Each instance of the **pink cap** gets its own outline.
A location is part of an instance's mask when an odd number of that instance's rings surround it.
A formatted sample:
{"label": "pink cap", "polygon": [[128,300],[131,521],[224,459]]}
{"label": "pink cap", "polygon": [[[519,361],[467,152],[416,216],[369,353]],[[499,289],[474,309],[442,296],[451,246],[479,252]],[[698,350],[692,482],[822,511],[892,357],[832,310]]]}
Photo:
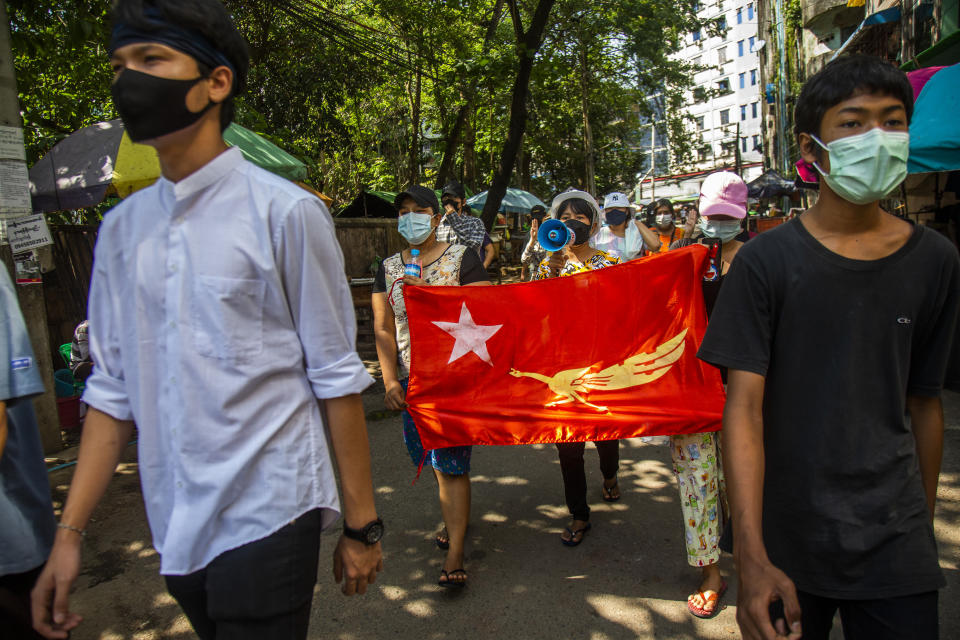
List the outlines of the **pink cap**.
{"label": "pink cap", "polygon": [[742,219],[746,216],[748,191],[746,184],[741,178],[734,173],[727,171],[710,174],[702,183],[699,204],[699,212],[702,217],[718,215],[725,215],[738,219]]}

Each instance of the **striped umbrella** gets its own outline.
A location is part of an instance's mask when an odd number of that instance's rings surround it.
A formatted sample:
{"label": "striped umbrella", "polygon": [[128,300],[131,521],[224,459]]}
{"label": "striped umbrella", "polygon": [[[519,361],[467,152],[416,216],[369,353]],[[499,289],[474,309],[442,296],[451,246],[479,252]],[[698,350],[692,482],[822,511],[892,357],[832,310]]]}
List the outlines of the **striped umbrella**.
{"label": "striped umbrella", "polygon": [[[132,142],[124,130],[122,122],[117,119],[82,128],[59,142],[29,170],[29,174],[33,208],[34,212],[48,212],[83,208],[98,204],[111,194],[123,198],[138,190],[153,184],[160,175],[159,159],[153,147]],[[303,180],[306,176],[306,167],[302,162],[255,133],[236,124],[231,124],[224,133],[224,138],[230,146],[238,146],[247,159],[255,164],[291,180]]]}

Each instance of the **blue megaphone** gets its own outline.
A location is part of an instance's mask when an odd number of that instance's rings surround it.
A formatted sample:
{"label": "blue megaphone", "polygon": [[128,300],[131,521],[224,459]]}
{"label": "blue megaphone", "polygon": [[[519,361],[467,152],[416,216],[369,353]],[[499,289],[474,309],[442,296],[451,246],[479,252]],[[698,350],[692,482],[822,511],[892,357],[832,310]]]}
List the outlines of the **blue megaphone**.
{"label": "blue megaphone", "polygon": [[573,243],[574,237],[574,233],[563,223],[556,219],[549,219],[542,222],[539,227],[537,239],[540,245],[549,252],[556,252]]}

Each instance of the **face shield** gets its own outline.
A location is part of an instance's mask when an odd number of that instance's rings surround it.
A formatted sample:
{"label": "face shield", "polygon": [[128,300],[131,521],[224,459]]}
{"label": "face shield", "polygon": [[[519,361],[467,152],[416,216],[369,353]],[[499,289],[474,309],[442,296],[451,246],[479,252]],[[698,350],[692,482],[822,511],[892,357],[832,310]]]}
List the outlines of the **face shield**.
{"label": "face shield", "polygon": [[592,221],[589,237],[592,238],[599,231],[600,227],[601,212],[598,204],[594,198],[588,193],[584,191],[574,190],[568,190],[555,197],[551,204],[549,216],[554,219],[559,219],[560,212],[563,208],[563,203],[571,199],[581,199],[587,202],[593,210]]}

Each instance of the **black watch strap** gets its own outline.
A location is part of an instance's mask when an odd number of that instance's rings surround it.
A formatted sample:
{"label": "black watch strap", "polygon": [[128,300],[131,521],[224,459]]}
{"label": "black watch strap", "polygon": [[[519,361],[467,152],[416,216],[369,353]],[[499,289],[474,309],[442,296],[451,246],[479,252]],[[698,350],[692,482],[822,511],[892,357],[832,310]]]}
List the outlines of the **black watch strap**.
{"label": "black watch strap", "polygon": [[344,521],[343,531],[343,535],[348,538],[362,542],[367,545],[371,546],[379,542],[383,535],[384,531],[384,527],[382,519],[379,518],[367,524],[361,529],[356,529],[350,528]]}

